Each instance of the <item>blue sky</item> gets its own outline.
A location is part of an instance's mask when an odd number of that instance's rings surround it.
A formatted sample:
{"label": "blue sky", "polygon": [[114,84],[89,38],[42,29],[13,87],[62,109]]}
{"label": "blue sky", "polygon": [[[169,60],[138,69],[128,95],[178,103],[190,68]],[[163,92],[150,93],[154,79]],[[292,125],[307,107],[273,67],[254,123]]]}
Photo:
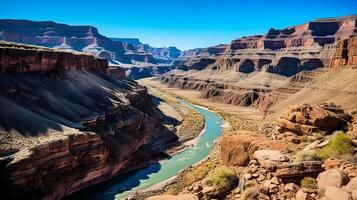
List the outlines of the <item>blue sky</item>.
{"label": "blue sky", "polygon": [[92,25],[98,28],[103,35],[111,37],[132,37],[139,38],[142,42],[151,44],[153,46],[175,46],[181,49],[186,49],[211,46],[222,43],[227,43],[236,38],[248,35],[265,33],[270,28],[283,28],[287,26],[300,24],[318,18],[357,14],[357,0],[279,0],[275,1],[251,0],[134,0],[102,0],[98,1],[68,0],[59,1],[47,0],[0,0],[1,11],[0,18],[15,19],[26,19],[40,21],[49,20],[72,25]]}

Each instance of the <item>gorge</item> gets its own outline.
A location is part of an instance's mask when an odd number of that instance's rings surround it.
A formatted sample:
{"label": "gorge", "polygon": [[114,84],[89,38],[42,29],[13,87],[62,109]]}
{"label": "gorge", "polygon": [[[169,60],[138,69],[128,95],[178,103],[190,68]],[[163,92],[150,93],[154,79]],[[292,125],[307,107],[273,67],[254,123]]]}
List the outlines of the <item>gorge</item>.
{"label": "gorge", "polygon": [[291,26],[280,30],[271,28],[266,34],[243,37],[226,44],[182,51],[174,47],[156,48],[132,38],[112,38],[101,35],[94,26],[72,26],[48,21],[40,22],[24,20],[0,20],[0,54],[0,186],[3,199],[147,199],[151,200],[170,199],[306,199],[356,200],[357,154],[356,114],[357,108],[357,14],[343,17],[318,19],[301,25]]}

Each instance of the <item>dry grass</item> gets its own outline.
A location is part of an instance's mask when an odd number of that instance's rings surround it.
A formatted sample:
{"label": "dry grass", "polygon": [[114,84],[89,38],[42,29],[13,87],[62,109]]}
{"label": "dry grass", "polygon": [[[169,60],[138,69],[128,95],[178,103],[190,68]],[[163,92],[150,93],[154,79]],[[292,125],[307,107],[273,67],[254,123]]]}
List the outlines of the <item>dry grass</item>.
{"label": "dry grass", "polygon": [[317,189],[318,188],[316,179],[311,177],[304,177],[301,181],[301,187],[313,189]]}
{"label": "dry grass", "polygon": [[191,110],[186,114],[184,115],[184,119],[179,128],[177,132],[178,136],[180,137],[181,141],[184,141],[196,138],[200,133],[204,127],[205,123],[204,118],[201,114],[193,110]]}
{"label": "dry grass", "polygon": [[221,111],[217,111],[217,112],[223,119],[229,123],[231,131],[246,130],[254,131],[258,129],[257,121],[253,120],[245,119],[241,118],[239,114],[233,114]]}
{"label": "dry grass", "polygon": [[211,162],[207,161],[198,166],[193,168],[189,170],[184,171],[181,175],[180,173],[179,179],[173,184],[168,185],[165,189],[165,193],[168,194],[173,194],[173,195],[177,194],[183,190],[183,188],[190,186],[194,183],[202,180],[206,177],[209,172],[213,170],[216,166],[215,162]]}
{"label": "dry grass", "polygon": [[208,174],[205,180],[205,182],[209,185],[211,185],[218,190],[229,190],[231,189],[237,184],[238,180],[238,179],[235,174],[234,171],[224,166],[222,166],[216,168]]}

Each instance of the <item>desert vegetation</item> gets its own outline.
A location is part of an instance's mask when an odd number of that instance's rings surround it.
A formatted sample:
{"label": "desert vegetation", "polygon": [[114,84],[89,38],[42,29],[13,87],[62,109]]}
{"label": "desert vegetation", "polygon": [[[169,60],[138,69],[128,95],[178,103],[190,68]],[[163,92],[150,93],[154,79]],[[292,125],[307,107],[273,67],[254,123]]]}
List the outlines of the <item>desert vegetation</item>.
{"label": "desert vegetation", "polygon": [[193,110],[190,110],[189,112],[184,115],[183,120],[178,129],[177,133],[180,138],[181,138],[182,142],[186,140],[192,139],[197,137],[204,127],[205,122],[204,121],[204,117],[199,113]]}
{"label": "desert vegetation", "polygon": [[305,188],[316,189],[318,188],[317,182],[315,178],[311,177],[304,177],[301,181],[301,187]]}
{"label": "desert vegetation", "polygon": [[344,159],[348,158],[352,156],[353,148],[351,143],[352,141],[350,137],[346,134],[341,131],[337,131],[326,146],[321,149],[320,152],[321,158],[325,160],[331,157],[334,158]]}
{"label": "desert vegetation", "polygon": [[215,189],[220,190],[224,190],[231,189],[237,184],[238,180],[234,172],[230,169],[224,166],[223,166],[215,168],[212,172],[211,171],[208,175],[205,180],[205,183],[208,185],[212,185]]}
{"label": "desert vegetation", "polygon": [[295,156],[294,162],[297,163],[307,161],[320,161],[321,159],[321,158],[318,151],[314,150],[306,150],[298,152]]}

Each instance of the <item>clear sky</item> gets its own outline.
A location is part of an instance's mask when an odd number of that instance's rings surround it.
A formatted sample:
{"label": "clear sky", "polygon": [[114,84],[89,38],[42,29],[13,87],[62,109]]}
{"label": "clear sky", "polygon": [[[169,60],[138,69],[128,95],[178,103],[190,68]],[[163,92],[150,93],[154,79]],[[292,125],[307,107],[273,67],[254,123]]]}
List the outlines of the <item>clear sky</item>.
{"label": "clear sky", "polygon": [[110,37],[134,37],[153,46],[175,46],[181,49],[186,49],[211,46],[222,43],[228,43],[232,40],[241,36],[266,33],[269,28],[283,28],[287,26],[300,24],[318,18],[357,14],[357,0],[248,0],[131,0],[99,0],[95,1],[73,0],[22,0],[0,0],[0,18],[13,19],[26,19],[40,21],[48,20],[73,25],[92,25],[98,28],[101,34]]}

